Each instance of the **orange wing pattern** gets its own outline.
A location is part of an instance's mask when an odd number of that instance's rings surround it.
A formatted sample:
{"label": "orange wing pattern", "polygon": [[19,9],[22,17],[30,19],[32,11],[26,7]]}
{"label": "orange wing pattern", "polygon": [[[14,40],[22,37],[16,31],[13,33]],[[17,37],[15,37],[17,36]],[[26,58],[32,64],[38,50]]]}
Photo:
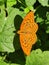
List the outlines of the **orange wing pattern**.
{"label": "orange wing pattern", "polygon": [[38,25],[34,22],[34,15],[33,11],[30,11],[25,17],[22,22],[20,28],[20,30],[16,33],[20,34],[20,42],[22,49],[26,55],[29,55],[32,47],[32,45],[34,45],[37,40],[37,38],[36,33],[38,29]]}

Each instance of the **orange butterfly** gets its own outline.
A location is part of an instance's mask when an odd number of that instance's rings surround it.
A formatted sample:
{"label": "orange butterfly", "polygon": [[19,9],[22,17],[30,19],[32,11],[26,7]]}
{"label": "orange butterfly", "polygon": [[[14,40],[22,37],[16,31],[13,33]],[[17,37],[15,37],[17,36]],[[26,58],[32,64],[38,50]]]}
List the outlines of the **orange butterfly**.
{"label": "orange butterfly", "polygon": [[20,42],[23,52],[27,55],[29,55],[32,47],[32,45],[34,45],[37,40],[37,38],[36,33],[38,29],[38,25],[35,23],[34,18],[34,12],[32,11],[30,11],[25,17],[22,22],[20,28],[20,30],[16,33],[20,34]]}

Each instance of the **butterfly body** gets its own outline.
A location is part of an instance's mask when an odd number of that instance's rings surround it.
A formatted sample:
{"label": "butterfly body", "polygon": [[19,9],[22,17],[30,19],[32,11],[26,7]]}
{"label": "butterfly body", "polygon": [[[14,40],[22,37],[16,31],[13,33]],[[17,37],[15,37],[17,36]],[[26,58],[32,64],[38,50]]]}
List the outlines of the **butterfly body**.
{"label": "butterfly body", "polygon": [[25,17],[22,22],[20,28],[20,30],[16,33],[20,34],[20,42],[22,49],[26,55],[29,55],[33,44],[36,44],[34,43],[38,40],[37,39],[36,33],[38,29],[38,25],[34,22],[34,15],[33,11],[30,11]]}

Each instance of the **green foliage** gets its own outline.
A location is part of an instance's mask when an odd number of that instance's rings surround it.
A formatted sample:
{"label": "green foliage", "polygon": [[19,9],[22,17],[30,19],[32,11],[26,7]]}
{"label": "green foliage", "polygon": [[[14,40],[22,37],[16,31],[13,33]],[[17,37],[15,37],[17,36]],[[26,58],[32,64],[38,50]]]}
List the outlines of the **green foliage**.
{"label": "green foliage", "polygon": [[3,27],[5,23],[6,22],[2,22],[5,21],[5,11],[1,9],[0,18],[0,32],[2,32]]}
{"label": "green foliage", "polygon": [[46,17],[47,15],[47,20],[49,20],[49,12],[47,12]]}
{"label": "green foliage", "polygon": [[37,1],[35,0],[25,0],[27,6],[31,6],[35,4],[34,3]]}
{"label": "green foliage", "polygon": [[0,5],[3,5],[6,0],[0,0]]}
{"label": "green foliage", "polygon": [[[11,11],[10,15],[6,18],[6,17],[4,17],[5,18],[0,20],[0,23],[1,23],[0,29],[1,28],[1,32],[0,32],[0,51],[8,51],[9,53],[10,51],[14,51],[13,47],[14,48],[12,43],[13,42],[13,36],[14,34],[13,31],[14,31],[14,23],[13,24],[14,16],[17,14],[15,13],[16,11],[15,9]],[[13,14],[13,16],[11,17],[11,14]],[[14,15],[13,13],[15,13]],[[2,22],[1,20],[3,20]],[[1,14],[2,15],[2,14]],[[2,17],[1,17],[2,18]],[[5,19],[5,20],[4,19]]]}
{"label": "green foliage", "polygon": [[[1,19],[0,19],[0,51],[3,51],[4,52],[4,51],[7,51],[7,52],[13,52],[14,51],[14,46],[13,45],[15,41],[14,41],[14,35],[16,34],[14,32],[15,30],[14,26],[15,26],[16,21],[15,22],[13,22],[16,15],[18,15],[18,12],[20,14],[19,10],[18,9],[13,9],[13,8],[11,8],[12,9],[8,8],[7,10],[10,12],[8,13],[8,17],[5,17],[5,16],[3,17],[3,15],[2,14],[5,14],[3,12],[1,12],[1,16],[0,17]],[[17,44],[19,44],[16,42]],[[12,14],[14,14],[12,15]],[[10,10],[9,9],[10,9]],[[11,10],[12,10],[12,11]],[[10,11],[11,11],[11,12]]]}
{"label": "green foliage", "polygon": [[[0,0],[0,65],[49,65],[49,0],[37,0],[39,1],[35,0]],[[22,50],[20,46],[19,34],[18,36],[17,32],[20,28],[20,26],[24,17],[25,17],[30,10],[34,11],[35,21],[38,25],[39,27],[37,34],[37,37],[38,39],[36,43],[32,48],[32,50],[29,56],[25,56],[25,55]]]}
{"label": "green foliage", "polygon": [[16,4],[16,0],[7,0],[7,6],[9,6],[7,7],[12,6]]}
{"label": "green foliage", "polygon": [[2,60],[0,60],[0,65],[15,65],[19,65],[21,64],[16,64],[12,63],[12,64],[11,63],[7,63]]}
{"label": "green foliage", "polygon": [[49,63],[49,51],[45,51],[43,52],[39,49],[35,50],[33,50],[30,55],[31,56],[27,56],[26,60],[26,64],[24,65],[48,65]]}
{"label": "green foliage", "polygon": [[41,2],[41,5],[49,7],[49,0],[38,0],[39,2],[40,4]]}

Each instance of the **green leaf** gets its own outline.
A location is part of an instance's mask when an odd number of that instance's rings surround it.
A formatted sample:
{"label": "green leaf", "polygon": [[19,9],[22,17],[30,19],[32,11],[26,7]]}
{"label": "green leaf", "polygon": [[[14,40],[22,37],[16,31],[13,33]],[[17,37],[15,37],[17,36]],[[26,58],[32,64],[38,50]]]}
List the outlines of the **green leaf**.
{"label": "green leaf", "polygon": [[30,7],[26,7],[24,10],[25,13],[28,13],[31,9],[33,11],[34,10],[32,6],[28,6]]}
{"label": "green leaf", "polygon": [[10,65],[2,61],[0,61],[0,65]]}
{"label": "green leaf", "polygon": [[43,20],[41,17],[40,18],[38,14],[36,20],[37,23],[41,23]]}
{"label": "green leaf", "polygon": [[2,60],[0,60],[0,65],[21,65],[19,64],[11,63],[7,63]]}
{"label": "green leaf", "polygon": [[[25,17],[26,13],[22,11],[20,11],[17,9],[19,11],[16,11],[17,15],[21,16],[23,19]],[[13,9],[12,7],[9,7],[7,8],[8,14],[9,15]]]}
{"label": "green leaf", "polygon": [[35,4],[36,0],[25,0],[27,6],[31,6]]}
{"label": "green leaf", "polygon": [[6,19],[5,21],[1,16],[0,22],[1,20],[0,25],[0,30],[1,28],[0,35],[0,51],[4,52],[8,51],[6,52],[13,52],[14,50],[13,41],[15,33],[14,34],[15,29],[14,24],[14,19],[16,15],[17,13],[18,15],[18,10],[13,8],[13,9]]}
{"label": "green leaf", "polygon": [[45,25],[46,33],[49,33],[49,15],[45,15],[47,16],[47,18],[45,22],[46,26]]}
{"label": "green leaf", "polygon": [[46,13],[47,19],[48,21],[49,19],[49,12]]}
{"label": "green leaf", "polygon": [[0,9],[5,9],[5,2],[8,0],[0,0]]}
{"label": "green leaf", "polygon": [[29,8],[28,7],[24,9],[24,12],[27,13],[29,12]]}
{"label": "green leaf", "polygon": [[43,23],[47,17],[46,18],[46,14],[49,10],[49,8],[45,7],[39,6],[36,11],[35,14],[36,17],[35,18],[36,22],[39,23]]}
{"label": "green leaf", "polygon": [[12,6],[16,4],[16,0],[7,0],[7,5],[8,7]]}
{"label": "green leaf", "polygon": [[[16,49],[20,48],[20,42],[19,42],[19,38],[18,36],[17,33],[16,33],[19,30],[20,24],[22,22],[22,17],[24,17],[24,12],[21,13],[18,9],[15,8],[9,8],[7,10],[8,11],[8,15],[5,20],[5,16],[3,18],[2,13],[0,19],[1,22],[0,22],[0,51],[5,52],[7,51],[7,52],[13,52]],[[16,32],[13,31],[16,31]],[[21,17],[21,16],[23,16]],[[14,49],[14,48],[16,48]],[[4,18],[4,19],[3,19]]]}
{"label": "green leaf", "polygon": [[49,7],[49,0],[38,0],[39,2],[39,4],[40,2],[42,6],[46,6]]}
{"label": "green leaf", "polygon": [[35,50],[33,50],[29,56],[27,56],[26,60],[26,64],[24,65],[49,65],[49,51],[45,51],[43,52],[39,49]]}
{"label": "green leaf", "polygon": [[46,33],[49,33],[49,26],[47,26]]}
{"label": "green leaf", "polygon": [[0,6],[4,4],[4,0],[0,0]]}
{"label": "green leaf", "polygon": [[1,10],[0,17],[0,31],[1,33],[4,26],[5,22],[4,23],[5,19],[5,12],[2,8]]}
{"label": "green leaf", "polygon": [[2,58],[0,55],[0,60],[1,62]]}
{"label": "green leaf", "polygon": [[21,64],[17,64],[12,63],[12,64],[9,65],[19,65]]}

